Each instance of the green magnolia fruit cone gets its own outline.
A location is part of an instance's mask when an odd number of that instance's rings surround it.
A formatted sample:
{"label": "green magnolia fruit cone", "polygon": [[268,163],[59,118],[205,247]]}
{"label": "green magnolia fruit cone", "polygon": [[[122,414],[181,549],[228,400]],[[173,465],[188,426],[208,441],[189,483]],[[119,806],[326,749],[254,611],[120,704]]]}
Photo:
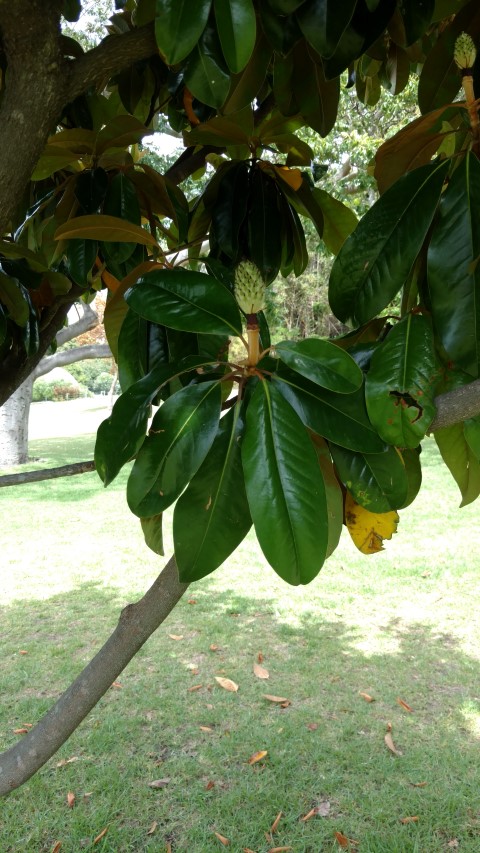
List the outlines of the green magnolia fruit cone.
{"label": "green magnolia fruit cone", "polygon": [[234,286],[235,297],[239,306],[244,313],[248,315],[257,313],[263,310],[265,306],[265,284],[260,271],[254,263],[245,259],[239,263],[235,271],[235,288]]}
{"label": "green magnolia fruit cone", "polygon": [[472,68],[475,62],[476,56],[476,49],[473,40],[469,34],[462,32],[457,38],[455,42],[454,53],[454,60],[458,67],[463,70]]}

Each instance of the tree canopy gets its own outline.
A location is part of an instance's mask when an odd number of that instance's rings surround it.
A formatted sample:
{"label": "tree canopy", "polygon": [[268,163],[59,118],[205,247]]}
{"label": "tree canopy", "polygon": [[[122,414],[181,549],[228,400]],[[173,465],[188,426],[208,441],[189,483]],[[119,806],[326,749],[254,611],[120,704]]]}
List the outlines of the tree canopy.
{"label": "tree canopy", "polygon": [[[0,171],[0,401],[5,401],[47,352],[75,299],[89,302],[100,288],[108,291],[104,330],[118,365],[122,394],[98,434],[94,464],[105,486],[134,458],[126,493],[131,512],[140,519],[148,546],[162,555],[161,514],[174,503],[175,558],[181,582],[172,598],[223,563],[253,525],[266,559],[283,579],[293,584],[310,583],[337,545],[344,522],[361,551],[374,554],[396,529],[399,511],[415,499],[421,484],[420,443],[432,431],[466,505],[480,495],[479,286],[480,133],[475,88],[480,17],[477,0],[348,0],[343,3],[289,0],[118,0],[104,41],[87,50],[61,30],[61,17],[74,22],[81,12],[81,0],[19,0],[13,5],[0,0],[2,63]],[[378,147],[370,166],[380,197],[361,218],[337,196],[306,137],[334,135],[341,88],[351,89],[359,103],[375,106],[382,90],[393,98],[418,79],[418,114]],[[349,330],[339,338],[272,341],[264,311],[266,290],[278,276],[301,276],[310,259],[304,232],[308,221],[334,259],[329,285],[330,309]],[[183,138],[184,152],[163,174],[142,157],[141,140],[166,123]],[[184,192],[187,180],[205,175],[198,192]],[[160,406],[149,427],[152,403]]]}

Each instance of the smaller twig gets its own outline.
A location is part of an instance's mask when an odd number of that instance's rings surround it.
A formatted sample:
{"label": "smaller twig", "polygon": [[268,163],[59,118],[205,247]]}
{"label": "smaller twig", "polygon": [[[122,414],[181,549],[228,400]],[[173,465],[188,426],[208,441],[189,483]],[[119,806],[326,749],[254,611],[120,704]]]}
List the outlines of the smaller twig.
{"label": "smaller twig", "polygon": [[92,460],[46,469],[41,469],[34,471],[27,471],[14,474],[0,476],[0,488],[58,478],[89,472],[96,470],[95,466],[95,462]]}

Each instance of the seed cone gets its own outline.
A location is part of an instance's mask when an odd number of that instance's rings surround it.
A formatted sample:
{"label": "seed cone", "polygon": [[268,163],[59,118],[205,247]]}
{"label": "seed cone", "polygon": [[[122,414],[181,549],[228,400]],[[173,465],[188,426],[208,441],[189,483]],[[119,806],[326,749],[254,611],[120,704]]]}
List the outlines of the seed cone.
{"label": "seed cone", "polygon": [[454,53],[454,59],[457,65],[461,70],[470,69],[473,67],[476,57],[476,49],[473,40],[469,34],[462,32],[457,38],[455,42]]}
{"label": "seed cone", "polygon": [[235,297],[240,308],[246,315],[255,314],[263,310],[265,306],[265,284],[260,271],[254,263],[245,259],[239,263],[235,271],[235,285],[234,287]]}

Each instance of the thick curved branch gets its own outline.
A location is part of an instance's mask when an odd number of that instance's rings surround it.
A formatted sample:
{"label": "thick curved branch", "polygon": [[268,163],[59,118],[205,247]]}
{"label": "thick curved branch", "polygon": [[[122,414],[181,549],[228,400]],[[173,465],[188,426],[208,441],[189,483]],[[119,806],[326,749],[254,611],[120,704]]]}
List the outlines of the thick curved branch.
{"label": "thick curved branch", "polygon": [[109,345],[100,343],[76,347],[69,350],[58,352],[51,356],[44,357],[34,370],[33,375],[35,379],[46,374],[56,367],[64,367],[82,360],[113,357]]}
{"label": "thick curved branch", "polygon": [[173,556],[146,594],[136,603],[127,605],[121,613],[117,627],[98,653],[39,723],[13,746],[0,755],[0,795],[5,795],[27,781],[64,743],[106,692],[114,681],[146,641],[170,613],[186,590],[188,585],[179,582],[176,564]]}
{"label": "thick curved branch", "polygon": [[137,61],[148,58],[159,53],[155,38],[153,23],[120,35],[110,35],[97,46],[75,60],[71,62],[67,78],[68,101],[73,100],[91,87],[96,88],[103,88],[111,77]]}
{"label": "thick curved branch", "polygon": [[480,414],[480,380],[476,380],[471,383],[438,396],[435,400],[435,404],[437,408],[437,412],[428,432],[432,433],[443,428],[448,427]]}

